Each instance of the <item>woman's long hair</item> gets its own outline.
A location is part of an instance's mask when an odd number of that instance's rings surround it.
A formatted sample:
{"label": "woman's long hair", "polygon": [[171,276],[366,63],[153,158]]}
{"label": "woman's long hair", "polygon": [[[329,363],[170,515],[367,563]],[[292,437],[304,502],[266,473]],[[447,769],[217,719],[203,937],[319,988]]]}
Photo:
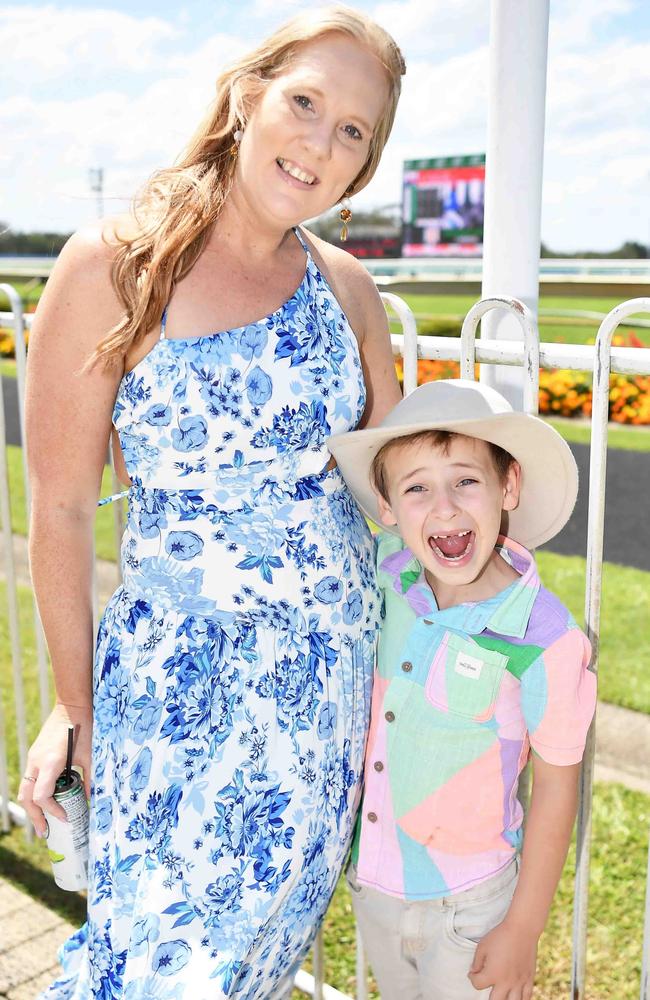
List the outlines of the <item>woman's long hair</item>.
{"label": "woman's long hair", "polygon": [[390,86],[386,107],[372,137],[367,160],[346,193],[354,194],[368,183],[375,172],[393,124],[405,66],[401,52],[390,35],[363,14],[341,5],[325,9],[308,11],[293,18],[251,52],[233,64],[217,79],[215,100],[175,166],[155,172],[133,203],[131,220],[107,240],[115,246],[112,281],[125,310],[123,318],[98,345],[87,365],[100,361],[109,366],[122,360],[129,348],[158,323],[175,285],[189,272],[200,255],[231,188],[236,158],[231,155],[234,129],[245,126],[250,113],[266,84],[284,71],[300,45],[332,32],[346,33],[368,48],[383,63]]}

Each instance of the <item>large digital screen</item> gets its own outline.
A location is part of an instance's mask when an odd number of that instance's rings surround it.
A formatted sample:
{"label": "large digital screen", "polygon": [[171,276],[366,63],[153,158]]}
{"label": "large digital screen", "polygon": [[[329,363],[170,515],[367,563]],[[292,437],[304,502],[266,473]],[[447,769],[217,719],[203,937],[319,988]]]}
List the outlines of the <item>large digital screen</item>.
{"label": "large digital screen", "polygon": [[403,230],[402,257],[451,256],[481,256],[483,247],[485,168],[485,154],[404,161],[403,189]]}

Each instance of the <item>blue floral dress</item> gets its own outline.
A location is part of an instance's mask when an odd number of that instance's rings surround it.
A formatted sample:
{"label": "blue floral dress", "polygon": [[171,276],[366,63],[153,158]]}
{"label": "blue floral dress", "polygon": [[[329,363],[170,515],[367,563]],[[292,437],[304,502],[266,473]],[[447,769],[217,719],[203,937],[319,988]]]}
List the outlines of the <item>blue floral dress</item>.
{"label": "blue floral dress", "polygon": [[365,523],[337,470],[327,472],[326,437],[356,426],[364,408],[365,392],[356,336],[300,236],[307,255],[305,277],[295,294],[275,313],[244,327],[188,340],[162,338],[120,383],[113,416],[133,484],[122,550],[123,583],[109,602],[99,629],[95,668],[91,856],[87,924],[62,947],[63,976],[43,995],[55,1000],[217,1000],[222,997],[267,998],[284,995],[327,907],[347,851],[359,795],[379,607],[373,568],[373,545]]}

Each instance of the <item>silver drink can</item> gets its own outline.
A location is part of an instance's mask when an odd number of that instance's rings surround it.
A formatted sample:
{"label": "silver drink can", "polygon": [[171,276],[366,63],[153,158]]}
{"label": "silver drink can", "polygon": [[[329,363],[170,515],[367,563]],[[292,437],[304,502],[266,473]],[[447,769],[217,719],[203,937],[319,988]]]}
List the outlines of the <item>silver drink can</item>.
{"label": "silver drink can", "polygon": [[62,772],[56,782],[53,798],[65,811],[68,819],[67,823],[51,815],[46,816],[47,825],[46,838],[55,881],[60,888],[71,891],[85,890],[87,886],[88,870],[89,812],[83,783],[78,771],[72,770],[68,779],[66,772]]}

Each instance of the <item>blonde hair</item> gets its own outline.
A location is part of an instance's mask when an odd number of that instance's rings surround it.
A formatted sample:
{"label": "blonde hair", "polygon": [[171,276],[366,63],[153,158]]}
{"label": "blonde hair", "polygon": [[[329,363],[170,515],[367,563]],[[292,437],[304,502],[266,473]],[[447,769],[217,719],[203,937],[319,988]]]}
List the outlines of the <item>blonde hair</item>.
{"label": "blonde hair", "polygon": [[99,360],[109,365],[122,359],[131,345],[158,323],[175,285],[191,270],[205,246],[211,228],[220,213],[232,185],[235,158],[231,154],[234,129],[244,126],[265,85],[283,72],[301,45],[333,32],[345,33],[367,47],[383,65],[390,85],[386,106],[372,137],[366,162],[346,193],[353,194],[362,189],[374,175],[393,124],[405,66],[401,53],[391,36],[361,12],[340,5],[303,12],[286,23],[258,47],[231,65],[216,81],[216,98],[176,164],[155,173],[134,201],[132,211],[135,222],[134,232],[117,231],[107,240],[115,246],[112,281],[125,310],[123,318],[100,343],[87,364],[92,365]]}

